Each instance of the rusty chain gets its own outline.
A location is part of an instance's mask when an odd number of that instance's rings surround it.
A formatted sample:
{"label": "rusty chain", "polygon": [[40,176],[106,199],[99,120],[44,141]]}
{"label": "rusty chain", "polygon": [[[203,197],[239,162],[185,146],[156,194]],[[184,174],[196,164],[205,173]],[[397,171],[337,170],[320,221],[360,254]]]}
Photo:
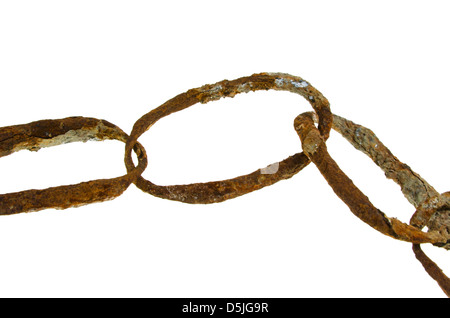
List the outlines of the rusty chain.
{"label": "rusty chain", "polygon": [[[189,203],[204,204],[225,201],[292,177],[311,162],[315,164],[338,197],[347,205],[353,214],[378,231],[393,238],[412,243],[415,256],[448,297],[450,297],[450,280],[443,272],[421,249],[420,244],[427,243],[450,250],[450,192],[440,194],[408,166],[397,159],[383,144],[371,130],[331,113],[328,100],[308,82],[299,77],[281,73],[261,73],[249,76],[192,89],[173,98],[138,119],[129,136],[114,124],[94,118],[74,117],[52,120],[42,120],[26,124],[0,128],[0,158],[21,150],[37,151],[41,148],[79,141],[115,139],[125,143],[125,163],[127,174],[116,178],[95,180],[72,185],[67,185],[38,190],[28,190],[0,195],[0,215],[8,215],[51,208],[62,209],[113,199],[121,194],[133,183],[143,191],[161,198]],[[204,103],[253,91],[269,89],[287,91],[301,95],[310,103],[314,111],[301,114],[294,120],[294,127],[302,143],[303,151],[274,164],[277,169],[263,168],[249,174],[226,180],[184,185],[159,186],[143,178],[142,174],[147,166],[146,151],[137,139],[156,122],[164,117],[198,103]],[[369,156],[385,173],[386,177],[399,184],[404,195],[416,210],[408,224],[388,216],[376,208],[364,194],[360,191],[340,168],[327,151],[326,142],[332,129],[336,130],[357,149]],[[139,161],[137,166],[132,162],[132,150],[136,155]]]}

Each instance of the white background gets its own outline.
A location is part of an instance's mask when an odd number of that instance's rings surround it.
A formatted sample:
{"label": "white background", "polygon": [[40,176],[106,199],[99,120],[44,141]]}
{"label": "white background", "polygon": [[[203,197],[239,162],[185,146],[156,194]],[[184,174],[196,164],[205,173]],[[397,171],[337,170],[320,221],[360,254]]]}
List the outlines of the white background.
{"label": "white background", "polygon": [[[129,133],[136,119],[171,98],[191,88],[261,72],[284,72],[303,77],[330,99],[332,112],[372,129],[400,160],[407,163],[440,192],[449,191],[448,148],[450,65],[448,1],[320,1],[0,1],[0,126],[78,115],[107,119]],[[236,199],[213,205],[191,205],[155,198],[132,186],[120,197],[112,201],[62,211],[50,210],[0,217],[0,297],[414,297],[445,297],[441,290],[415,259],[410,244],[386,237],[362,222],[336,197],[314,165],[310,165],[293,178]],[[295,116],[311,108],[300,96],[285,92],[268,91],[245,94],[203,105],[197,105],[161,120],[140,138],[149,156],[149,166],[143,175],[157,184],[177,184],[218,180],[248,173],[300,151],[302,147],[292,125]],[[39,188],[124,175],[123,143],[111,141],[63,145],[33,153],[24,151],[0,159],[0,193]],[[333,131],[327,143],[333,158],[380,210],[407,223],[414,210],[395,183],[385,178],[382,171]],[[423,250],[449,275],[450,269],[449,252],[426,245]]]}

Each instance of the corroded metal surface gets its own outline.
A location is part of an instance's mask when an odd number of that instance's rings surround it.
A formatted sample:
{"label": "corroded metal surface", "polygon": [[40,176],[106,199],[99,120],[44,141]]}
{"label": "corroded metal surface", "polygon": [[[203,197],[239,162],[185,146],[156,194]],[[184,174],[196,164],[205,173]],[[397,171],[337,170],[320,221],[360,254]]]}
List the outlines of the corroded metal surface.
{"label": "corroded metal surface", "polygon": [[[175,97],[141,117],[135,124],[126,145],[125,156],[125,163],[129,171],[134,168],[131,156],[131,150],[138,138],[156,122],[160,119],[170,114],[187,108],[198,103],[205,103],[227,97],[233,97],[238,94],[261,90],[277,90],[293,92],[302,96],[309,102],[318,115],[320,133],[327,139],[332,125],[332,118],[328,100],[308,82],[299,77],[281,73],[260,73],[230,81],[226,80],[210,85],[205,85],[199,88],[192,89]],[[159,186],[139,176],[135,182],[136,186],[145,192],[162,198],[189,203],[203,204],[220,202],[229,199],[248,193],[272,184],[280,180],[288,179],[305,167],[309,163],[309,159],[302,152],[277,163],[279,169],[273,173],[267,173],[263,168],[249,174],[228,180],[184,185]]]}
{"label": "corroded metal surface", "polygon": [[422,232],[417,228],[406,224],[394,218],[390,218],[373,206],[369,199],[362,193],[339,167],[329,154],[326,147],[325,142],[314,124],[313,118],[311,113],[304,113],[296,118],[294,122],[294,126],[302,142],[303,149],[307,156],[315,163],[319,170],[337,195],[348,205],[350,209],[355,215],[375,229],[394,238],[415,243],[445,243],[449,238],[436,231],[426,232]]}
{"label": "corroded metal surface", "polygon": [[[147,160],[145,150],[140,144],[136,142],[135,151],[139,159],[139,163],[137,167],[124,176],[110,179],[102,179],[79,183],[74,185],[68,185],[36,190],[28,190],[0,195],[0,215],[14,214],[22,212],[38,211],[46,208],[64,209],[101,201],[111,200],[122,194],[135,179],[137,175],[140,175],[147,165]],[[37,121],[27,124],[4,127],[0,128],[0,156],[5,156],[24,149],[32,151],[36,151],[44,147],[56,146],[65,143],[93,140],[99,141],[109,139],[113,139],[125,142],[129,136],[116,126],[106,121],[93,118],[77,117],[70,117],[62,119]]]}
{"label": "corroded metal surface", "polygon": [[[317,120],[314,113],[306,113],[297,117],[294,122],[294,126],[302,141],[302,145],[308,155],[317,166],[335,192],[349,207],[354,214],[379,231],[392,237],[413,243],[413,252],[426,271],[438,284],[446,295],[450,297],[450,280],[443,272],[421,249],[420,243],[429,243],[450,250],[450,191],[441,195],[430,185],[407,165],[398,160],[370,129],[354,123],[342,117],[333,114],[333,129],[337,131],[357,149],[369,156],[385,173],[386,177],[395,181],[400,187],[404,195],[412,205],[417,208],[408,225],[396,219],[388,217],[372,205],[369,200],[340,169],[328,153],[324,141],[313,124],[313,120]],[[428,226],[429,232],[420,231],[424,226]]]}
{"label": "corroded metal surface", "polygon": [[[112,199],[120,195],[133,183],[142,190],[158,197],[188,203],[205,204],[225,201],[292,177],[312,161],[338,196],[345,202],[353,214],[378,231],[393,238],[413,243],[414,254],[428,273],[439,285],[446,295],[450,297],[450,280],[443,272],[421,249],[420,244],[429,243],[445,249],[450,249],[450,192],[440,194],[418,174],[395,157],[371,130],[332,113],[327,99],[309,83],[302,78],[282,73],[260,73],[230,81],[226,80],[190,90],[175,97],[146,114],[136,121],[129,136],[118,127],[104,120],[81,117],[37,121],[27,124],[0,128],[0,158],[21,150],[36,151],[44,147],[49,147],[71,142],[113,139],[125,142],[125,163],[127,174],[117,178],[96,180],[39,190],[28,190],[0,195],[0,215],[6,215],[52,208],[61,209]],[[269,89],[293,92],[305,98],[315,111],[301,114],[294,120],[294,127],[301,140],[303,151],[287,158],[282,161],[257,170],[249,174],[226,180],[182,185],[160,186],[152,183],[141,176],[147,165],[146,152],[137,139],[159,119],[199,103],[206,103],[226,97],[233,97],[237,94]],[[326,143],[332,128],[338,132],[357,149],[369,156],[384,172],[387,177],[397,183],[406,198],[416,209],[408,224],[388,216],[373,205],[340,168],[327,151]],[[136,167],[132,160],[132,150],[136,153],[139,162]]]}

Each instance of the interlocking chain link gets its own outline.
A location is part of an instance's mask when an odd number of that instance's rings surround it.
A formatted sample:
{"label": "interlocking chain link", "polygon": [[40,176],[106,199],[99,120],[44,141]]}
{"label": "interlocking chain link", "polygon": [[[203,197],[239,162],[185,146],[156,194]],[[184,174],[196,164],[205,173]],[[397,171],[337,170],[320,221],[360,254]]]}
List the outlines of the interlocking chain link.
{"label": "interlocking chain link", "polygon": [[[38,190],[28,190],[0,195],[0,216],[51,208],[62,209],[113,199],[121,194],[133,183],[143,191],[158,197],[187,203],[204,204],[224,201],[259,189],[295,175],[312,161],[340,199],[345,202],[353,214],[378,231],[393,238],[413,243],[413,251],[428,273],[450,298],[450,280],[434,262],[426,256],[419,245],[425,243],[450,250],[450,192],[440,194],[408,166],[397,159],[383,144],[371,130],[331,113],[328,100],[308,82],[299,77],[281,73],[261,73],[232,80],[227,80],[193,89],[174,97],[137,120],[129,136],[118,127],[106,121],[93,118],[75,117],[52,120],[42,120],[26,124],[0,128],[0,157],[25,149],[32,151],[69,142],[114,139],[125,143],[125,163],[127,174],[116,178],[96,180]],[[199,103],[206,103],[226,97],[233,97],[237,94],[269,89],[287,91],[301,95],[310,103],[314,111],[301,114],[294,120],[294,127],[301,140],[303,151],[274,164],[277,169],[266,168],[257,170],[249,174],[226,180],[184,185],[159,186],[143,178],[142,174],[147,166],[146,151],[138,141],[139,137],[161,118]],[[388,216],[376,208],[364,194],[360,191],[340,168],[327,151],[326,143],[331,129],[337,131],[357,149],[365,153],[384,171],[386,176],[399,184],[404,195],[416,210],[408,224]],[[131,152],[136,152],[138,160],[137,167],[133,162]],[[428,227],[426,233],[421,229]]]}
{"label": "interlocking chain link", "polygon": [[[289,75],[276,73],[272,74],[263,73],[241,78],[231,81],[225,80],[212,85],[206,85],[196,89],[192,89],[173,98],[140,118],[134,125],[125,149],[125,162],[128,172],[135,168],[131,158],[131,150],[139,137],[161,118],[170,114],[187,108],[197,103],[205,103],[225,97],[233,97],[237,94],[252,91],[273,89],[292,92],[303,96],[311,105],[318,115],[319,130],[324,139],[328,138],[332,123],[332,117],[328,100],[318,91],[302,78]],[[256,171],[248,175],[229,180],[215,182],[199,183],[184,185],[162,186],[156,185],[139,175],[135,183],[138,188],[153,195],[167,199],[191,203],[209,203],[220,202],[261,188],[283,179],[289,178],[307,165],[310,161],[305,154],[299,153],[280,162],[278,171],[273,174],[266,174]]]}
{"label": "interlocking chain link", "polygon": [[[138,166],[123,176],[115,178],[95,180],[72,185],[68,185],[39,190],[30,190],[0,195],[0,215],[14,214],[24,212],[37,211],[48,208],[63,209],[112,199],[122,194],[128,187],[145,169],[147,165],[147,159],[145,149],[137,142],[134,149],[139,161]],[[80,141],[115,139],[126,143],[128,136],[120,128],[106,121],[93,118],[77,117],[71,117],[62,119],[37,121],[27,124],[4,127],[0,128],[0,157],[5,156],[23,149],[27,149],[31,151],[36,151],[44,147],[55,146],[61,144]]]}

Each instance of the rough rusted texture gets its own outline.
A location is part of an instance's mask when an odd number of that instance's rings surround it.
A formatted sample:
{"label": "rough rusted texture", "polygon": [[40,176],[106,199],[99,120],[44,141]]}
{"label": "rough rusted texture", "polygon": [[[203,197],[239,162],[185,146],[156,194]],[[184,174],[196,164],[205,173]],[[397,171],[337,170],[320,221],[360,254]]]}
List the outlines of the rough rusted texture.
{"label": "rough rusted texture", "polygon": [[[450,231],[450,192],[440,194],[430,185],[407,165],[399,161],[389,150],[376,136],[371,130],[336,115],[333,115],[333,129],[337,131],[353,145],[357,149],[363,152],[371,158],[385,173],[386,177],[391,179],[399,184],[404,195],[417,209],[410,221],[411,225],[421,230],[426,225],[430,231],[437,231],[447,239],[447,243],[434,243],[434,245],[449,249],[450,247],[449,235]],[[419,244],[413,244],[413,250],[416,257],[421,263],[426,271],[438,284],[447,296],[450,296],[450,280],[443,272],[422,250]],[[310,113],[308,116],[313,117],[317,123],[317,119],[314,113]]]}
{"label": "rough rusted texture", "polygon": [[277,171],[273,173],[263,173],[264,169],[260,169],[249,174],[226,180],[180,185],[158,186],[142,178],[138,178],[135,182],[138,188],[155,196],[166,199],[180,201],[186,203],[197,203],[204,204],[220,202],[237,197],[273,184],[281,180],[290,178],[311,162],[306,155],[300,153],[287,158],[279,163]]}
{"label": "rough rusted texture", "polygon": [[[450,219],[449,215],[450,203],[450,193],[439,194],[432,186],[417,173],[412,170],[408,165],[403,163],[391,153],[391,151],[383,144],[371,130],[363,126],[356,124],[351,121],[337,115],[333,115],[333,129],[340,133],[344,137],[357,149],[363,152],[371,158],[375,164],[383,170],[387,178],[391,179],[400,185],[401,191],[411,204],[416,207],[416,211],[410,220],[410,224],[421,229],[426,226],[432,231],[440,231],[447,236],[450,231]],[[310,116],[315,116],[312,112]]]}
{"label": "rough rusted texture", "polygon": [[[139,160],[138,167],[121,177],[83,182],[78,184],[54,187],[40,190],[30,190],[0,195],[0,215],[14,214],[22,212],[36,211],[48,208],[63,209],[95,202],[110,200],[120,195],[146,167],[147,161],[144,148],[138,142],[134,148]],[[80,141],[114,139],[125,142],[128,137],[120,128],[106,121],[93,118],[77,117],[71,117],[62,119],[37,121],[28,124],[5,127],[0,128],[0,156],[5,156],[23,149],[36,151],[43,147],[55,146],[64,143]]]}
{"label": "rough rusted texture", "polygon": [[[399,161],[381,142],[371,130],[331,113],[328,101],[323,95],[302,78],[282,73],[260,73],[230,81],[226,80],[190,90],[175,97],[141,117],[135,124],[129,136],[116,126],[106,121],[92,118],[76,117],[54,120],[43,120],[27,124],[0,128],[0,157],[25,149],[35,151],[43,147],[48,147],[70,142],[80,141],[114,139],[125,142],[125,163],[128,173],[121,177],[97,180],[39,190],[30,190],[0,195],[0,214],[10,214],[52,208],[62,209],[115,198],[122,193],[133,182],[142,190],[158,197],[189,203],[212,203],[224,201],[256,190],[291,177],[313,161],[335,192],[349,207],[354,214],[375,229],[394,238],[413,243],[414,254],[431,277],[436,281],[446,294],[450,297],[450,280],[436,264],[423,253],[420,243],[431,243],[436,246],[450,249],[450,192],[440,194],[407,165]],[[197,103],[205,103],[225,97],[233,97],[240,93],[269,89],[289,91],[303,96],[312,106],[315,112],[304,113],[296,118],[294,126],[302,142],[303,151],[272,165],[246,175],[226,180],[184,185],[158,186],[140,176],[148,164],[144,148],[137,142],[138,138],[158,120],[170,114],[187,108]],[[386,215],[375,207],[344,173],[328,153],[325,143],[332,128],[339,132],[357,149],[365,153],[384,171],[387,178],[394,180],[410,203],[416,208],[409,225]],[[137,155],[139,163],[136,168],[130,155],[133,149]],[[314,119],[318,124],[318,129],[314,124]],[[426,226],[427,232],[421,230]]]}
{"label": "rough rusted texture", "polygon": [[126,142],[127,136],[124,132],[114,125],[104,120],[99,120],[94,118],[78,117],[68,117],[68,118],[53,120],[42,120],[20,125],[10,126],[0,128],[0,157],[25,149],[32,151],[38,151],[40,148],[54,146],[65,143],[80,141],[114,139]]}
{"label": "rough rusted texture", "polygon": [[376,136],[371,130],[363,126],[356,124],[351,121],[333,114],[333,128],[345,138],[357,149],[369,156],[377,166],[383,170],[387,178],[391,179],[400,185],[402,192],[409,202],[416,207],[423,201],[431,197],[438,195],[437,191],[407,165],[398,160],[391,152]]}
{"label": "rough rusted texture", "polygon": [[450,205],[450,191],[442,194],[437,194],[422,201],[418,206],[416,211],[411,218],[410,223],[419,228],[426,226],[431,230],[443,230],[450,234],[450,219],[449,215]]}
{"label": "rough rusted texture", "polygon": [[[170,114],[187,108],[198,103],[205,103],[225,97],[233,97],[240,93],[261,90],[280,90],[292,92],[303,96],[312,106],[318,115],[319,129],[325,140],[328,138],[332,123],[332,118],[328,100],[309,83],[299,77],[281,73],[261,73],[247,77],[243,77],[232,81],[226,80],[210,85],[205,85],[199,88],[192,89],[175,97],[143,116],[135,123],[126,146],[125,155],[125,162],[128,170],[133,169],[134,165],[131,158],[131,149],[139,137],[157,121]],[[272,184],[280,180],[290,178],[308,164],[310,160],[302,152],[277,163],[279,170],[273,173],[265,173],[265,169],[260,169],[249,174],[228,180],[182,185],[159,186],[139,176],[135,183],[138,188],[153,195],[167,199],[190,203],[199,203],[203,204],[219,202],[242,195]]]}
{"label": "rough rusted texture", "polygon": [[416,257],[421,263],[426,271],[438,284],[446,295],[450,298],[450,280],[436,264],[424,253],[419,244],[413,244],[413,251]]}
{"label": "rough rusted texture", "polygon": [[351,179],[347,177],[328,153],[325,142],[314,124],[313,118],[310,113],[304,113],[296,118],[294,122],[294,126],[302,142],[302,146],[305,153],[316,165],[334,191],[349,207],[352,212],[362,220],[377,230],[394,238],[416,243],[441,243],[446,241],[446,238],[436,232],[425,233],[396,219],[387,217],[384,213],[374,207],[370,201],[354,184]]}

